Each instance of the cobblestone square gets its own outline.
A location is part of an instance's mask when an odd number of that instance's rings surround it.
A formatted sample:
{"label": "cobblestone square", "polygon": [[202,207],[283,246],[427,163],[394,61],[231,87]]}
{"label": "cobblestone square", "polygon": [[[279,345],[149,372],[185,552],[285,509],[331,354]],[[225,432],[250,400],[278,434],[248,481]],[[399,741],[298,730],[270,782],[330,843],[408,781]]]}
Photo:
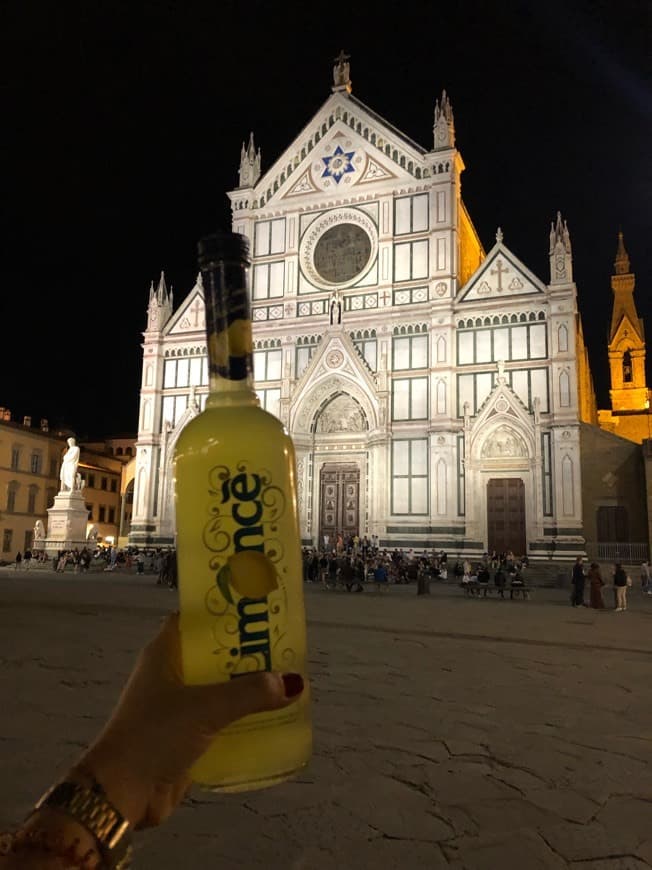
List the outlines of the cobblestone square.
{"label": "cobblestone square", "polygon": [[[536,590],[532,601],[465,599],[457,587],[434,587],[430,596],[417,597],[413,585],[354,595],[307,587],[315,749],[311,765],[295,780],[271,790],[233,796],[215,796],[195,790],[165,826],[137,835],[136,868],[267,868],[271,870],[356,870],[424,867],[475,870],[502,868],[575,868],[581,870],[622,870],[652,866],[652,701],[650,636],[652,629],[652,601],[634,588],[627,613],[571,608],[564,590]],[[0,826],[5,830],[21,819],[33,802],[91,739],[107,715],[141,645],[155,632],[162,616],[176,606],[176,595],[147,576],[107,575],[74,576],[0,569],[0,677],[2,681]]]}

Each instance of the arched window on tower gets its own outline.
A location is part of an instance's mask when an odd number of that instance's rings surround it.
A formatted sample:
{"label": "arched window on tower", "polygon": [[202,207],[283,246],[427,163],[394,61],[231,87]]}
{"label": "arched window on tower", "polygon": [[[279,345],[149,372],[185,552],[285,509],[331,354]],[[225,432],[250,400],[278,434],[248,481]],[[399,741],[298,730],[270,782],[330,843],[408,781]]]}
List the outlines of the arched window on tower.
{"label": "arched window on tower", "polygon": [[623,382],[626,383],[632,382],[633,377],[632,366],[632,362],[630,350],[626,350],[623,355]]}

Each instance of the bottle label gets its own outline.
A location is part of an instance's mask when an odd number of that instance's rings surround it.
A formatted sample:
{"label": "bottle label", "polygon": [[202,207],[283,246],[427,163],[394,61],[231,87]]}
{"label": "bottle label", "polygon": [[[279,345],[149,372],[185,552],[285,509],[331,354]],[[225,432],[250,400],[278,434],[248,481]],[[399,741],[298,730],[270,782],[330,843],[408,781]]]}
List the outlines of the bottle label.
{"label": "bottle label", "polygon": [[232,467],[221,465],[212,468],[209,474],[210,518],[203,528],[203,543],[209,555],[209,568],[215,581],[205,598],[207,611],[215,618],[212,623],[215,662],[222,677],[232,679],[254,671],[291,668],[296,659],[296,652],[291,645],[288,630],[288,567],[282,539],[282,527],[288,503],[285,492],[273,483],[270,472],[264,469],[254,469],[243,460]]}

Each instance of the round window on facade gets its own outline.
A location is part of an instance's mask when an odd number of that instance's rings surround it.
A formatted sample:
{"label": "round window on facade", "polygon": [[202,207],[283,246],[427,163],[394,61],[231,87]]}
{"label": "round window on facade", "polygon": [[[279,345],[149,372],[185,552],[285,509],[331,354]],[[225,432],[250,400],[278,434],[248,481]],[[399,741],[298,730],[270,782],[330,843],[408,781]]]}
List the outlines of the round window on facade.
{"label": "round window on facade", "polygon": [[344,284],[350,282],[363,272],[368,265],[372,249],[371,239],[363,228],[354,224],[346,223],[330,227],[319,239],[315,247],[313,260],[315,269],[323,281],[334,284]]}

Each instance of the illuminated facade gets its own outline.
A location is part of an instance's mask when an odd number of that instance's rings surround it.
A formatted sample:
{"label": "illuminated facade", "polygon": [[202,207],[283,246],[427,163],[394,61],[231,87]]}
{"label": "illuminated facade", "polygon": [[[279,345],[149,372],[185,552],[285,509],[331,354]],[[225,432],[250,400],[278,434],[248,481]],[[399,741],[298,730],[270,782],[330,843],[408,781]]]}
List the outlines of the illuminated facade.
{"label": "illuminated facade", "polygon": [[598,411],[599,425],[605,430],[640,444],[646,439],[652,438],[652,421],[650,411],[650,394],[646,381],[646,347],[643,321],[638,315],[634,299],[635,274],[630,271],[630,262],[621,231],[619,235],[615,264],[615,273],[612,277],[611,284],[614,298],[610,328],[608,350],[610,373],[610,392],[611,410]]}
{"label": "illuminated facade", "polygon": [[[340,532],[377,535],[384,546],[442,547],[451,552],[476,553],[493,548],[556,558],[584,551],[579,424],[597,420],[592,385],[578,310],[569,231],[559,214],[550,229],[550,281],[540,280],[507,246],[499,229],[491,250],[485,252],[461,197],[463,162],[456,144],[452,107],[445,93],[435,106],[432,148],[422,148],[352,95],[347,58],[337,59],[331,96],[264,175],[253,138],[242,147],[238,188],[230,192],[234,230],[249,237],[252,256],[250,274],[255,346],[255,380],[262,405],[285,422],[297,448],[300,519],[304,542],[318,544]],[[171,454],[181,429],[204,405],[208,384],[204,330],[203,291],[200,278],[175,312],[163,275],[151,290],[144,344],[131,543],[169,543],[174,540]]]}

